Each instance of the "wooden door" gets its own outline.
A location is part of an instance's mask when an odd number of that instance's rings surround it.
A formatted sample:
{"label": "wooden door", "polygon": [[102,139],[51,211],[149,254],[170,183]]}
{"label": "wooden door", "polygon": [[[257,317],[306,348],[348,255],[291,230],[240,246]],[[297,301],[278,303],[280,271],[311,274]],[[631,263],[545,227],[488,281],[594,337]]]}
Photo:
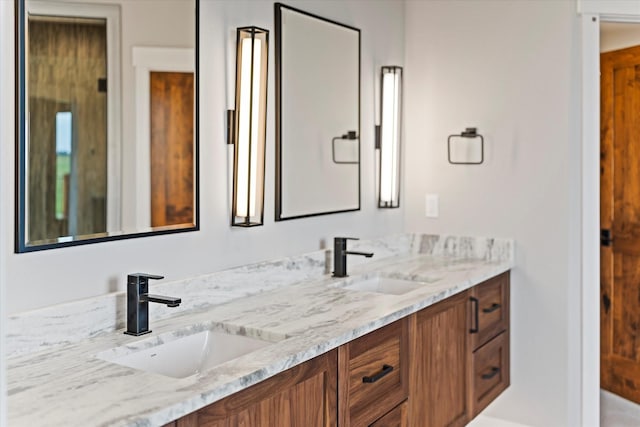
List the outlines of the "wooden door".
{"label": "wooden door", "polygon": [[[601,234],[601,268],[601,387],[640,404],[640,46],[601,54]],[[605,230],[610,230],[610,240]]]}
{"label": "wooden door", "polygon": [[194,223],[194,157],[193,153],[194,143],[194,73],[170,72],[152,72],[150,77],[151,175],[151,227]]}
{"label": "wooden door", "polygon": [[468,386],[468,375],[469,357],[467,336],[469,328],[467,318],[468,304],[468,292],[463,292],[425,309],[412,316],[413,337],[410,365],[410,394],[409,403],[410,425],[435,427],[456,426],[465,426],[469,418],[468,394],[471,390]]}
{"label": "wooden door", "polygon": [[177,427],[237,427],[241,426],[262,427],[336,427],[337,389],[337,350],[333,350],[275,376],[245,390],[239,392],[178,420]]}

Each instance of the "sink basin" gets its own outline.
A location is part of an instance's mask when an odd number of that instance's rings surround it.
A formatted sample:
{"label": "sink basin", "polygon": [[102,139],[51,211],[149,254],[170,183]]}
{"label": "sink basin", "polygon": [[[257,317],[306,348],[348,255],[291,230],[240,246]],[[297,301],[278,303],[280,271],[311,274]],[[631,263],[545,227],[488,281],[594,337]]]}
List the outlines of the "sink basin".
{"label": "sink basin", "polygon": [[376,275],[352,279],[335,285],[347,289],[351,290],[376,293],[392,295],[401,295],[418,289],[425,285],[424,283],[387,277]]}
{"label": "sink basin", "polygon": [[[211,330],[206,330],[189,335],[181,337],[146,348],[113,357],[113,353],[122,353],[116,350],[99,354],[98,358],[114,363],[141,370],[156,373],[175,378],[185,378],[257,350],[273,344],[272,342],[241,335],[236,335],[224,332]],[[144,347],[144,342],[139,343]]]}

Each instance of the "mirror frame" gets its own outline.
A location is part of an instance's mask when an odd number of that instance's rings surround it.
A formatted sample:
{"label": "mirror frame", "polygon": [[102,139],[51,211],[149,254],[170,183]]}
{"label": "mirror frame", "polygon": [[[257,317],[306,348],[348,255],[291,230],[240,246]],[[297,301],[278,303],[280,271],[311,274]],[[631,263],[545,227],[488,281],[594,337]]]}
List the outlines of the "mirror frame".
{"label": "mirror frame", "polygon": [[[275,56],[276,126],[275,146],[276,150],[275,203],[275,222],[289,220],[356,211],[361,210],[362,177],[361,150],[361,105],[362,85],[361,81],[362,65],[362,44],[361,29],[326,18],[277,2],[274,5],[275,27]],[[282,212],[282,131],[282,56],[281,52],[282,42],[282,9],[286,9],[330,24],[346,28],[357,32],[358,36],[358,147],[358,208],[318,212],[306,214],[283,217]]]}
{"label": "mirror frame", "polygon": [[22,253],[111,241],[195,231],[200,230],[199,139],[199,56],[200,0],[194,0],[195,22],[194,107],[194,225],[186,227],[170,226],[156,230],[126,233],[122,231],[112,233],[108,232],[84,235],[77,237],[59,237],[69,240],[33,245],[27,243],[25,226],[27,219],[25,199],[26,195],[26,143],[25,138],[26,132],[25,89],[26,63],[25,58],[26,24],[26,0],[15,0],[15,112],[15,196],[15,222],[14,226],[15,234],[15,253]]}

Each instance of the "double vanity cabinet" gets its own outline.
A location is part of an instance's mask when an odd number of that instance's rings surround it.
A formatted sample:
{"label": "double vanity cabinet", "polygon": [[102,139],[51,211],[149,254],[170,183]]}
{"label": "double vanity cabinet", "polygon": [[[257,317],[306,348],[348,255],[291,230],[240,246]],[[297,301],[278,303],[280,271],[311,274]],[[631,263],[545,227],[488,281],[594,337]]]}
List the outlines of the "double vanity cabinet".
{"label": "double vanity cabinet", "polygon": [[349,427],[369,426],[374,427],[433,427],[465,425],[509,386],[509,271],[374,331],[181,418],[167,425],[173,427],[227,427],[236,426],[277,427],[281,426],[318,427],[334,426]]}

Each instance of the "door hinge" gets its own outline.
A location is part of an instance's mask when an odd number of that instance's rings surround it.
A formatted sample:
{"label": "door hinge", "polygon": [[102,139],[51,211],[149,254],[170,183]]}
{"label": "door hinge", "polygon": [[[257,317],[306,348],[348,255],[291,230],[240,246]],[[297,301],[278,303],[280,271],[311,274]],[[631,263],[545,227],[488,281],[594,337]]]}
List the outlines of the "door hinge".
{"label": "door hinge", "polygon": [[611,234],[611,230],[607,229],[601,229],[600,240],[602,246],[611,246],[613,239]]}

